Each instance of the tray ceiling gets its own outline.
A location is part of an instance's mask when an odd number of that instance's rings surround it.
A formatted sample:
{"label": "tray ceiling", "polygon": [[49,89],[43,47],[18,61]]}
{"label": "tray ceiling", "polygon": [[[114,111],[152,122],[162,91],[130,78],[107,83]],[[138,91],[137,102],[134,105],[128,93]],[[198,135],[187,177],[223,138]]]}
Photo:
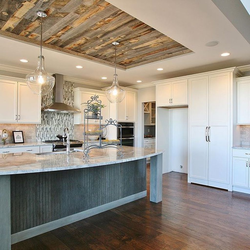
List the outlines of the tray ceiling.
{"label": "tray ceiling", "polygon": [[117,61],[118,67],[126,69],[145,64],[193,52],[184,46],[137,19],[131,16],[103,0],[29,0],[24,1],[16,0],[6,0],[0,2],[0,35],[31,43],[39,44],[40,38],[40,21],[36,14],[37,10],[42,10],[46,12],[48,16],[43,20],[43,38],[44,46],[49,48],[85,58],[108,65],[114,64],[114,47],[111,42],[117,41],[120,43],[117,48]]}

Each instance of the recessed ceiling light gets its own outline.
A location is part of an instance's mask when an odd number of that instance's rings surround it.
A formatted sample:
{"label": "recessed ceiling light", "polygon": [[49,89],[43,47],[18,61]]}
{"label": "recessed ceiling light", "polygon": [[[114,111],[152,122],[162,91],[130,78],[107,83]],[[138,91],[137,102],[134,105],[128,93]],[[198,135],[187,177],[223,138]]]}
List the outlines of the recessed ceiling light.
{"label": "recessed ceiling light", "polygon": [[162,68],[157,68],[158,71],[162,71],[164,69]]}
{"label": "recessed ceiling light", "polygon": [[101,79],[106,80],[108,78],[106,77],[101,77]]}
{"label": "recessed ceiling light", "polygon": [[141,80],[137,80],[137,83],[141,83],[142,81]]}
{"label": "recessed ceiling light", "polygon": [[77,65],[76,67],[77,69],[81,69],[84,68],[80,65]]}
{"label": "recessed ceiling light", "polygon": [[29,61],[25,59],[20,59],[21,62],[26,63]]}
{"label": "recessed ceiling light", "polygon": [[230,53],[226,52],[225,52],[220,55],[223,57],[225,57],[230,55]]}

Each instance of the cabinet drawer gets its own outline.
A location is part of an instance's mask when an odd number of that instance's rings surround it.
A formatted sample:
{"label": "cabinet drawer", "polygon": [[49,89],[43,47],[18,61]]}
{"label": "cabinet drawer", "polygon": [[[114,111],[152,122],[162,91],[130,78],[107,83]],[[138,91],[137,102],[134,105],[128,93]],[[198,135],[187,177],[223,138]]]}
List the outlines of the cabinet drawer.
{"label": "cabinet drawer", "polygon": [[247,149],[233,149],[233,157],[241,157],[250,158],[250,148],[249,150]]}
{"label": "cabinet drawer", "polygon": [[7,148],[2,148],[0,149],[0,153],[19,153],[24,152],[39,153],[39,147],[11,147],[9,148],[5,147]]}

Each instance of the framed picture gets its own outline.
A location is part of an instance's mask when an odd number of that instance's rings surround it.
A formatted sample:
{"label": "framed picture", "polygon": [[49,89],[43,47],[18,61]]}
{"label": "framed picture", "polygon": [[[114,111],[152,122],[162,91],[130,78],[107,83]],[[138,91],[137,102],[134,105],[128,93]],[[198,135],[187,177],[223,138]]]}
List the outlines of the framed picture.
{"label": "framed picture", "polygon": [[13,137],[13,142],[16,143],[24,143],[23,132],[24,131],[12,131]]}

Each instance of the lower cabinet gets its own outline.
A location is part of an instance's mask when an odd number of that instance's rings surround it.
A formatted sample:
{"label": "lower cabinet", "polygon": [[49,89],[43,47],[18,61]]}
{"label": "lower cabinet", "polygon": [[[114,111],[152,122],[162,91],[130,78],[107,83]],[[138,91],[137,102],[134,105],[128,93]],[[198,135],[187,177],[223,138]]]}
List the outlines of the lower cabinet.
{"label": "lower cabinet", "polygon": [[4,147],[0,148],[0,154],[15,153],[22,153],[26,152],[33,153],[39,153],[52,152],[52,145],[40,145],[36,146],[22,146]]}
{"label": "lower cabinet", "polygon": [[144,148],[153,148],[154,150],[155,146],[155,138],[145,138],[144,141]]}
{"label": "lower cabinet", "polygon": [[233,190],[250,194],[250,150],[240,149],[233,149],[233,180],[232,184],[233,186]]}

